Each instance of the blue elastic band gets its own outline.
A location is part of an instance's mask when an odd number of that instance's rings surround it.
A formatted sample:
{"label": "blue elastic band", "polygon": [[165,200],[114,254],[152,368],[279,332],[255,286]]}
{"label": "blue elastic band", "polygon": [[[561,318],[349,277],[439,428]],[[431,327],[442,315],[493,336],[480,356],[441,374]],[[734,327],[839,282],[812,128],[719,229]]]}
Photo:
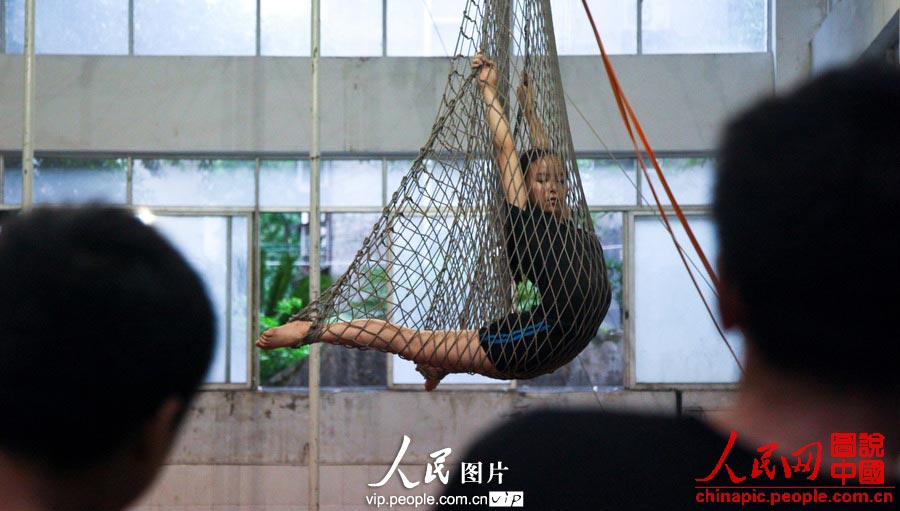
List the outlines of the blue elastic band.
{"label": "blue elastic band", "polygon": [[484,341],[491,345],[496,344],[500,344],[518,341],[526,336],[545,331],[549,329],[550,325],[543,321],[509,333],[502,333],[486,336]]}

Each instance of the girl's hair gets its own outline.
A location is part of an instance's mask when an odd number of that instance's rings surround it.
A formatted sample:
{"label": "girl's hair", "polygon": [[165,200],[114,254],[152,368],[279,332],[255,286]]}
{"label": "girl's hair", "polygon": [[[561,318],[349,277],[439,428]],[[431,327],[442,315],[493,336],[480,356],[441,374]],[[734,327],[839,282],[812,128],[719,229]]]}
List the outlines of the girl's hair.
{"label": "girl's hair", "polygon": [[520,156],[520,165],[523,177],[527,177],[529,168],[532,163],[542,158],[557,155],[549,149],[541,148],[531,148],[524,151]]}

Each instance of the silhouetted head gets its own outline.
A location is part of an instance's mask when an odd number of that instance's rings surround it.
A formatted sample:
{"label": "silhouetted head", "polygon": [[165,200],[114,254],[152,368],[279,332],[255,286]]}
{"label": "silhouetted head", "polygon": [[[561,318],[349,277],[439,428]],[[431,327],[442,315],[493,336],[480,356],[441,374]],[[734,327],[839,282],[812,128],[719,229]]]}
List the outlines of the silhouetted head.
{"label": "silhouetted head", "polygon": [[714,206],[720,243],[720,264],[723,286],[720,296],[725,323],[741,328],[760,355],[774,366],[841,386],[852,385],[880,392],[900,392],[900,373],[890,345],[900,338],[900,239],[892,225],[900,215],[900,69],[864,63],[825,74],[785,96],[765,100],[731,122],[725,133],[719,160]]}
{"label": "silhouetted head", "polygon": [[123,506],[149,484],[165,456],[185,408],[209,368],[214,341],[214,316],[202,282],[178,252],[159,234],[125,210],[100,207],[37,210],[5,220],[0,230],[0,411],[0,454],[57,478],[76,478],[83,474],[104,474],[110,481],[93,475],[92,483],[109,485],[93,492],[108,499],[96,506]]}

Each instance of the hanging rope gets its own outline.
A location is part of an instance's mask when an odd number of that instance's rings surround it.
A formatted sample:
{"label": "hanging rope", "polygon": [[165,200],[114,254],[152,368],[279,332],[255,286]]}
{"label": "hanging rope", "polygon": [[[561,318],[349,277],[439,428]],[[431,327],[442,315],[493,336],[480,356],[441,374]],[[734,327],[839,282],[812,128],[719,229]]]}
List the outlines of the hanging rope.
{"label": "hanging rope", "polygon": [[688,262],[682,246],[678,243],[666,212],[659,198],[646,167],[642,153],[635,137],[636,132],[652,164],[676,215],[715,288],[719,286],[718,278],[703,250],[696,238],[662,171],[653,151],[635,114],[623,91],[604,47],[589,7],[586,0],[581,0],[597,42],[608,78],[622,119],[632,143],[638,165],[646,178],[661,218],[675,245],[680,258],[716,329],[743,374],[743,367],[735,351],[725,335]]}

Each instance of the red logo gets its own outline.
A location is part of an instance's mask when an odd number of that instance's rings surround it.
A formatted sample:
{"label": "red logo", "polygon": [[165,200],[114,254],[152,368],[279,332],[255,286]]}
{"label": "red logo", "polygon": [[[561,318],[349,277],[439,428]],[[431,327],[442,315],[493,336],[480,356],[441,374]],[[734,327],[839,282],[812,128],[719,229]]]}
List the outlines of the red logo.
{"label": "red logo", "polygon": [[[863,485],[884,485],[884,463],[883,459],[884,453],[884,435],[879,433],[833,432],[830,439],[830,457],[838,459],[830,464],[829,476],[845,485],[849,479]],[[766,444],[756,449],[759,454],[749,469],[749,478],[754,479],[764,477],[773,481],[779,473],[786,479],[790,479],[794,474],[806,474],[806,480],[816,480],[821,466],[823,446],[820,442],[812,442],[792,452],[790,458],[783,455],[775,457],[775,451],[779,448],[777,443]],[[710,482],[724,467],[732,483],[736,485],[745,481],[748,476],[739,474],[726,462],[737,438],[737,432],[731,431],[726,445],[715,466],[707,476],[694,479],[699,482]]]}

